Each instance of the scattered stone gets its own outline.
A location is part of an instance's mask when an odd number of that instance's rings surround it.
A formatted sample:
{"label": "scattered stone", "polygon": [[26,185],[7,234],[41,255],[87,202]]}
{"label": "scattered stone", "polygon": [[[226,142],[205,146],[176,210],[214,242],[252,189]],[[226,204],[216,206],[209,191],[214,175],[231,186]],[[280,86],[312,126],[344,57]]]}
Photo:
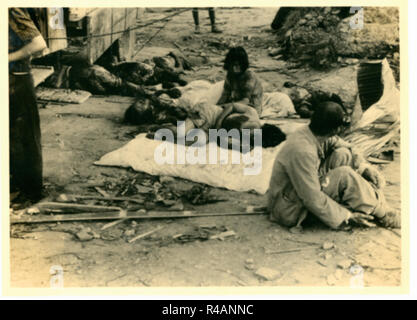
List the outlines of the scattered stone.
{"label": "scattered stone", "polygon": [[322,259],[321,259],[317,261],[317,263],[325,267],[329,266],[328,265],[328,262]]}
{"label": "scattered stone", "polygon": [[166,199],[162,200],[162,201],[165,206],[171,207],[176,204],[176,200],[169,200],[169,199],[167,200]]}
{"label": "scattered stone", "polygon": [[145,186],[140,185],[136,185],[136,190],[137,188],[138,193],[144,194],[151,193],[153,190],[153,188]]}
{"label": "scattered stone", "polygon": [[156,207],[155,203],[151,202],[145,202],[144,207],[145,205],[146,210],[151,210],[155,208]]}
{"label": "scattered stone", "polygon": [[175,211],[180,211],[184,210],[184,205],[183,203],[180,199],[176,201],[174,205],[173,205],[168,209]]}
{"label": "scattered stone", "polygon": [[350,268],[351,264],[352,266],[352,261],[348,259],[344,259],[346,260],[339,261],[337,265],[338,267],[342,269],[346,269]]}
{"label": "scattered stone", "polygon": [[136,232],[134,229],[127,229],[124,233],[125,236],[128,237],[134,236]]}
{"label": "scattered stone", "polygon": [[273,48],[275,49],[271,49],[269,52],[269,56],[274,57],[278,55],[282,52],[282,48]]}
{"label": "scattered stone", "polygon": [[332,274],[328,276],[327,279],[327,284],[331,286],[334,286],[335,285],[337,281],[336,277]]}
{"label": "scattered stone", "polygon": [[355,58],[346,58],[344,62],[350,65],[358,64],[359,63],[359,59]]}
{"label": "scattered stone", "polygon": [[327,242],[327,241],[323,243],[322,248],[325,250],[329,250],[335,247],[334,243],[332,242]]}
{"label": "scattered stone", "polygon": [[281,272],[280,272],[276,270],[264,267],[262,267],[257,270],[256,269],[255,275],[261,278],[262,280],[271,281],[278,279],[281,275]]}
{"label": "scattered stone", "polygon": [[34,207],[29,208],[27,210],[27,214],[32,215],[37,215],[41,213],[42,212],[38,209],[40,208]]}
{"label": "scattered stone", "polygon": [[100,239],[101,236],[99,236],[101,235],[93,231],[92,232],[93,238],[96,239]]}
{"label": "scattered stone", "polygon": [[327,251],[324,255],[324,259],[327,260],[331,259],[332,258],[332,254],[331,254],[328,252]]}
{"label": "scattered stone", "polygon": [[[131,223],[131,227],[136,227],[137,226],[137,222],[136,221],[132,221]],[[141,210],[145,211],[146,214],[146,211],[142,209]],[[140,209],[138,212],[139,214]]]}
{"label": "scattered stone", "polygon": [[244,263],[249,264],[254,264],[254,260],[252,259],[248,259],[244,261],[246,262]]}
{"label": "scattered stone", "polygon": [[247,270],[252,271],[256,269],[254,268],[256,268],[254,264],[246,264],[245,267]]}
{"label": "scattered stone", "polygon": [[342,279],[343,275],[343,271],[340,269],[336,270],[336,271],[334,275],[335,279],[339,280]]}
{"label": "scattered stone", "polygon": [[89,229],[91,228],[86,228],[88,229],[83,229],[77,233],[76,232],[76,237],[81,241],[88,241],[94,239],[94,236],[90,230]]}
{"label": "scattered stone", "polygon": [[[146,214],[147,211],[145,209],[141,209],[136,212],[139,214]],[[132,226],[134,222],[137,223],[134,221],[132,221]]]}
{"label": "scattered stone", "polygon": [[302,226],[296,226],[289,229],[289,231],[290,233],[295,234],[299,234],[303,233],[303,230]]}
{"label": "scattered stone", "polygon": [[160,176],[159,180],[161,184],[163,184],[175,182],[175,179],[173,177],[167,176]]}

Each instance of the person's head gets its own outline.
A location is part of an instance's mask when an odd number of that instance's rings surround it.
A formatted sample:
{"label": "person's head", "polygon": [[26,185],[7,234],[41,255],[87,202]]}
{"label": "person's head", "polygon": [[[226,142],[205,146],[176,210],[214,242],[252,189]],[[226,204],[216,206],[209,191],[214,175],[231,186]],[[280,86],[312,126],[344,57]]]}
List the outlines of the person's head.
{"label": "person's head", "polygon": [[274,147],[278,145],[286,139],[286,135],[277,127],[273,125],[269,124],[264,124],[261,129],[262,131],[262,146],[263,148]]}
{"label": "person's head", "polygon": [[244,48],[240,46],[236,47],[234,47],[230,49],[226,56],[223,67],[227,72],[231,72],[235,74],[239,74],[244,72],[249,66],[249,61],[248,56]]}
{"label": "person's head", "polygon": [[349,117],[345,114],[344,110],[341,105],[335,102],[329,101],[325,101],[318,104],[313,113],[311,119],[309,126],[312,132],[317,136],[324,137],[328,137],[339,134],[341,130],[349,124]]}

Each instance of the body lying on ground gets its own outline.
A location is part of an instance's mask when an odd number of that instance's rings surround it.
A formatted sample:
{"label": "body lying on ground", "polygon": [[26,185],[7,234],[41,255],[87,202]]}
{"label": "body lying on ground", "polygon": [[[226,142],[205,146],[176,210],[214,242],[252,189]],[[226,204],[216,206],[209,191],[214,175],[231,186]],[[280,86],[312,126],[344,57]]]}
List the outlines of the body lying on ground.
{"label": "body lying on ground", "polygon": [[345,124],[345,114],[341,106],[334,102],[323,102],[313,114],[310,124],[301,128],[289,136],[276,158],[273,169],[268,194],[268,208],[271,220],[288,227],[299,227],[309,213],[314,215],[331,228],[338,228],[345,223],[352,221],[363,226],[374,226],[370,221],[374,220],[384,227],[400,227],[400,214],[387,205],[381,188],[384,180],[381,174],[354,151],[354,148],[337,136]]}
{"label": "body lying on ground", "polygon": [[111,65],[106,68],[99,65],[91,65],[84,59],[77,57],[73,59],[69,58],[64,61],[65,65],[46,81],[47,85],[57,88],[64,88],[84,90],[92,93],[101,95],[108,94],[116,94],[128,96],[145,96],[148,94],[161,94],[166,92],[172,95],[173,99],[180,97],[180,90],[172,91],[161,90],[157,91],[152,88],[146,86],[154,86],[161,83],[164,89],[171,89],[177,86],[183,86],[188,83],[182,77],[182,73],[185,67],[190,68],[190,66],[174,54],[171,53],[165,57],[154,57],[153,61],[141,62],[122,62]]}

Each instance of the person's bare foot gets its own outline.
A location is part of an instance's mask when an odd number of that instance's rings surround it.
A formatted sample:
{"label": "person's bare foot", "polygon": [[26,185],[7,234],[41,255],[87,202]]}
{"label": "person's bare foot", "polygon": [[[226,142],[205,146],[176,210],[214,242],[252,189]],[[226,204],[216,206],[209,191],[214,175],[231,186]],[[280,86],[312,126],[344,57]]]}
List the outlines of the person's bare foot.
{"label": "person's bare foot", "polygon": [[397,212],[399,211],[392,209],[387,210],[387,211],[385,216],[379,219],[378,218],[378,222],[382,227],[389,228],[401,228],[401,219],[400,212]]}

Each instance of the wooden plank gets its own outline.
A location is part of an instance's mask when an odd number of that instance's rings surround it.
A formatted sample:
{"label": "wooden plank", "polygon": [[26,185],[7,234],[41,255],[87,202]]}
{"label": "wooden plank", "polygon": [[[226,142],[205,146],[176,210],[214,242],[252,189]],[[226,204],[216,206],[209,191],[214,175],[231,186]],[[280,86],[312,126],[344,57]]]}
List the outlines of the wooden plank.
{"label": "wooden plank", "polygon": [[84,211],[84,212],[88,211],[93,212],[113,211],[117,211],[117,210],[121,211],[122,209],[118,207],[110,206],[89,205],[73,203],[50,202],[40,202],[33,206],[41,210],[62,210],[67,212]]}
{"label": "wooden plank", "polygon": [[158,226],[158,227],[145,233],[144,233],[133,238],[128,241],[130,243],[132,243],[139,239],[144,238],[164,228],[162,227],[164,226]]}
{"label": "wooden plank", "polygon": [[88,56],[90,63],[94,63],[114,42],[122,37],[124,33],[120,32],[132,26],[136,25],[137,8],[98,8],[88,14],[88,35],[113,33],[117,32],[121,33],[109,34],[109,36],[89,38],[89,51]]}
{"label": "wooden plank", "polygon": [[37,99],[41,101],[50,102],[58,102],[71,103],[80,104],[86,101],[91,95],[91,93],[86,91],[80,90],[59,89],[40,87],[38,87],[36,91]]}
{"label": "wooden plank", "polygon": [[[88,35],[98,35],[111,33],[112,27],[111,23],[112,15],[112,8],[99,8],[89,13],[89,22]],[[106,36],[94,37],[89,38],[90,51],[89,56],[90,63],[94,63],[110,46],[112,44],[110,35]]]}
{"label": "wooden plank", "polygon": [[63,49],[67,47],[68,43],[66,37],[67,36],[66,31],[63,20],[64,18],[63,12],[63,8],[47,8],[47,22],[55,18],[61,20],[57,28],[52,28],[50,24],[51,23],[47,23],[47,28],[48,38],[61,38],[59,39],[48,39],[47,41],[49,53],[55,52]]}
{"label": "wooden plank", "polygon": [[11,224],[32,223],[47,223],[54,222],[77,221],[94,221],[107,220],[130,219],[139,219],[143,220],[148,219],[167,219],[190,218],[194,218],[216,216],[249,216],[266,214],[261,212],[233,212],[229,213],[209,212],[202,212],[200,213],[192,211],[177,211],[173,212],[161,211],[150,211],[145,214],[133,211],[123,212],[115,211],[113,212],[82,213],[67,215],[69,214],[43,215],[29,216],[11,217],[10,222]]}

